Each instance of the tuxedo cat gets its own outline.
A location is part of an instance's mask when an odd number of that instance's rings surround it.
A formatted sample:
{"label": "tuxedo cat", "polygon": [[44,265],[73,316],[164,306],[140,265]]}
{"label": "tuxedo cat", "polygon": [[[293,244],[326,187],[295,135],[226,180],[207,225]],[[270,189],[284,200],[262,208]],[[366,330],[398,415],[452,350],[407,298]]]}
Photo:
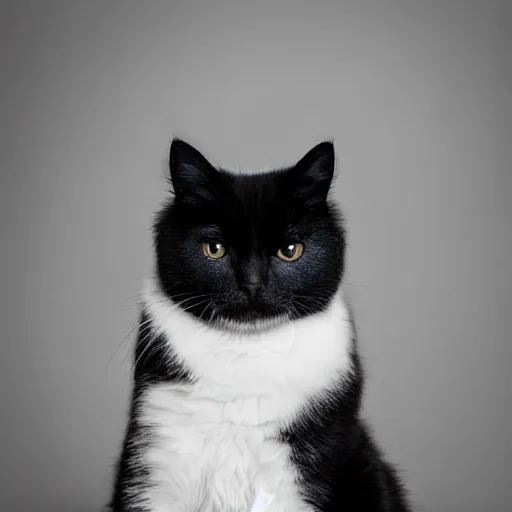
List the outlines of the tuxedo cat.
{"label": "tuxedo cat", "polygon": [[170,152],[170,174],[175,196],[162,209],[155,220],[155,275],[145,289],[134,359],[134,384],[129,418],[110,507],[114,512],[400,512],[409,511],[401,484],[393,467],[383,458],[360,417],[363,377],[352,319],[341,289],[344,266],[345,235],[338,210],[328,199],[335,164],[334,147],[329,141],[317,145],[292,167],[269,172],[237,174],[213,167],[200,152],[181,140],[173,140]]}

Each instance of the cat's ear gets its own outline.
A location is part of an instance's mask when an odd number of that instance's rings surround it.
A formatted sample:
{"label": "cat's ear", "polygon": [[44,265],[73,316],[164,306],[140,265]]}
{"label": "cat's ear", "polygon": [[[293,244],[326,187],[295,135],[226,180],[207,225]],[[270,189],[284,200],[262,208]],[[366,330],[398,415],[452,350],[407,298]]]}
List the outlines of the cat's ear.
{"label": "cat's ear", "polygon": [[332,142],[326,141],[317,145],[312,149],[295,165],[296,180],[296,196],[305,201],[307,205],[312,205],[325,202],[333,179],[335,164],[335,159],[334,146]]}
{"label": "cat's ear", "polygon": [[174,138],[171,144],[169,162],[171,180],[176,197],[181,198],[207,196],[211,183],[212,178],[217,172],[215,169],[201,153],[189,144],[179,139]]}

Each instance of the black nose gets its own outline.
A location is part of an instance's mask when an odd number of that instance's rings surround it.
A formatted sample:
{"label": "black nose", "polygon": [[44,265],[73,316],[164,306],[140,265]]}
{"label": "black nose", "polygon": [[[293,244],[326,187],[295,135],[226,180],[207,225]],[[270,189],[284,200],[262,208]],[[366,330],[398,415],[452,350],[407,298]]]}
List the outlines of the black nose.
{"label": "black nose", "polygon": [[240,288],[246,293],[250,300],[255,300],[258,296],[263,288],[263,284],[260,282],[250,282],[246,281],[241,283],[240,284]]}

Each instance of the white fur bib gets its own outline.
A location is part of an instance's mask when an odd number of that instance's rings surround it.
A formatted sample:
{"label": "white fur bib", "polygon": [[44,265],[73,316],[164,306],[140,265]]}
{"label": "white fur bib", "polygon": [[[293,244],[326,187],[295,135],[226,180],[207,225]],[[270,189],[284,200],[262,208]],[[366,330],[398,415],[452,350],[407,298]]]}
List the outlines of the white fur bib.
{"label": "white fur bib", "polygon": [[349,369],[350,326],[348,312],[339,293],[326,311],[255,334],[237,334],[208,327],[176,306],[160,292],[155,284],[151,284],[145,294],[145,308],[158,332],[165,335],[178,358],[193,373],[194,384],[158,384],[149,388],[143,398],[140,421],[155,427],[144,461],[150,469],[150,477],[153,487],[143,498],[153,512],[309,512],[314,510],[301,499],[296,481],[297,475],[289,459],[289,446],[275,440],[280,427],[291,422],[309,397],[325,389]]}

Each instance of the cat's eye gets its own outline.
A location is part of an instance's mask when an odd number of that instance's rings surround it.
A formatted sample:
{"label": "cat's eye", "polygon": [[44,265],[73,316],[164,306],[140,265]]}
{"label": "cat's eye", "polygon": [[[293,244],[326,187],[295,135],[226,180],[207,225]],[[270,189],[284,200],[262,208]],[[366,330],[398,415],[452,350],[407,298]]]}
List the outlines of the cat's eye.
{"label": "cat's eye", "polygon": [[279,249],[277,255],[280,259],[284,261],[291,262],[298,260],[302,256],[304,249],[304,245],[300,243],[294,243],[283,247]]}
{"label": "cat's eye", "polygon": [[224,256],[226,251],[224,246],[220,243],[216,242],[204,242],[203,245],[203,251],[205,255],[209,258],[214,259],[219,259]]}

